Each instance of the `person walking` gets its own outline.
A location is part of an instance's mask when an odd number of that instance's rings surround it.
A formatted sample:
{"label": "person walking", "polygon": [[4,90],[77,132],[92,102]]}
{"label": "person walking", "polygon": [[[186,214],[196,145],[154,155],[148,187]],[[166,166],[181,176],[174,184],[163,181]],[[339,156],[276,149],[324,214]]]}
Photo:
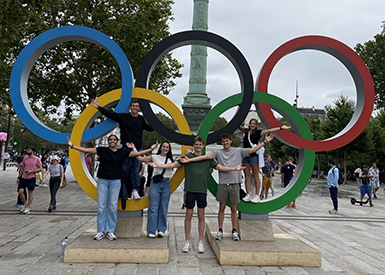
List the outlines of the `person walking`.
{"label": "person walking", "polygon": [[367,165],[364,165],[362,171],[359,176],[361,180],[360,193],[360,205],[362,206],[363,201],[363,197],[364,197],[366,193],[369,197],[370,205],[370,207],[373,207],[374,206],[372,202],[373,197],[372,194],[373,187],[371,184],[371,178],[373,178],[373,175],[369,169]]}
{"label": "person walking", "polygon": [[48,210],[48,212],[52,212],[52,210],[56,210],[56,196],[58,189],[63,187],[64,174],[64,170],[63,166],[59,163],[60,159],[59,157],[55,155],[52,159],[53,164],[48,166],[48,168],[45,174],[43,176],[43,180],[49,173],[50,175],[49,185],[50,195],[50,204]]}
{"label": "person walking", "polygon": [[[259,163],[258,156],[259,152],[257,151],[242,159],[242,163],[247,167],[244,169],[245,181],[245,185],[247,194],[242,200],[246,202],[252,201],[250,202],[256,203],[260,201],[260,190],[261,184],[260,180],[259,175],[260,166],[263,166],[263,156],[262,159],[262,163]],[[291,128],[291,126],[283,125],[283,126],[270,129],[258,130],[258,122],[255,118],[251,118],[249,122],[248,129],[241,126],[237,129],[244,133],[243,142],[243,148],[253,148],[259,143],[260,137],[271,133],[280,130],[286,130]],[[251,175],[253,175],[255,186],[255,194],[251,194]]]}
{"label": "person walking", "polygon": [[97,214],[97,233],[94,238],[94,240],[100,240],[106,237],[112,241],[117,239],[114,233],[117,220],[117,206],[121,184],[121,180],[122,166],[127,157],[135,157],[150,152],[157,147],[157,144],[151,146],[151,148],[140,152],[129,151],[129,148],[133,149],[136,145],[127,142],[126,147],[118,148],[117,146],[119,138],[115,135],[110,135],[108,138],[108,147],[86,148],[79,146],[75,146],[67,136],[67,143],[70,147],[70,148],[84,153],[97,154],[101,158],[97,175],[98,179],[97,188],[97,203],[98,207]]}
{"label": "person walking", "polygon": [[[287,155],[284,159],[285,163],[286,164],[281,167],[281,187],[285,188],[288,186],[296,171],[296,167],[292,162],[292,158],[288,156]],[[292,203],[289,204],[285,207],[290,208],[296,208],[295,199],[294,199]]]}
{"label": "person walking", "polygon": [[379,190],[380,186],[380,171],[377,167],[376,163],[373,163],[369,170],[373,176],[371,179],[371,183],[373,188],[373,198],[377,199],[377,191]]}
{"label": "person walking", "polygon": [[[154,168],[153,175],[150,186],[148,196],[149,202],[147,220],[147,236],[150,238],[154,238],[157,236],[162,239],[167,229],[167,215],[170,197],[171,195],[170,179],[172,176],[173,172],[171,168],[166,169]],[[138,156],[137,159],[142,162],[153,162],[165,164],[174,162],[170,143],[166,141],[163,141],[160,146],[157,153],[154,155],[144,156]]]}
{"label": "person walking", "polygon": [[330,192],[331,199],[333,203],[333,210],[328,211],[331,214],[338,214],[338,191],[339,185],[338,181],[339,177],[339,169],[336,167],[335,162],[333,159],[329,159],[328,164],[330,168],[327,177],[325,174],[324,176],[327,180],[328,187]]}
{"label": "person walking", "polygon": [[[19,186],[19,193],[20,197],[23,202],[23,206],[20,211],[24,214],[30,214],[30,211],[33,200],[33,192],[36,184],[36,180],[35,173],[41,172],[42,168],[42,164],[40,159],[34,155],[35,151],[34,147],[29,146],[26,152],[27,156],[23,159],[17,182]],[[24,195],[24,190],[28,187],[28,203]]]}

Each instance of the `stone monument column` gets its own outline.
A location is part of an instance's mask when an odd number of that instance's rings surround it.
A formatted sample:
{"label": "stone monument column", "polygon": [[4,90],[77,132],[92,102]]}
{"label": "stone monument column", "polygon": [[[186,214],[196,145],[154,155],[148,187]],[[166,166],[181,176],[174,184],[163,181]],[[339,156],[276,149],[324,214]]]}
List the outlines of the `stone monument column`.
{"label": "stone monument column", "polygon": [[[211,108],[210,99],[206,93],[207,60],[207,47],[205,46],[192,45],[191,49],[189,89],[188,95],[184,98],[184,103],[182,104],[183,112],[189,124],[190,128],[193,133],[196,133],[202,120],[207,114]],[[194,0],[193,24],[192,28],[193,30],[208,31],[208,4],[209,0]]]}

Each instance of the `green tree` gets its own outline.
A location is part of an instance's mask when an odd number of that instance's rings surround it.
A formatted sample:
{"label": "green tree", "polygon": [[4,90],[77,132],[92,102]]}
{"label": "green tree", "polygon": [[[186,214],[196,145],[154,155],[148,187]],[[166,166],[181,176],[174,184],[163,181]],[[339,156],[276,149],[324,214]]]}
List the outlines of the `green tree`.
{"label": "green tree", "polygon": [[[173,1],[169,0],[136,0],[124,1],[118,0],[100,1],[96,0],[62,1],[58,0],[40,1],[12,1],[2,0],[1,29],[2,38],[8,37],[5,42],[0,42],[1,63],[0,68],[0,91],[7,91],[8,87],[10,71],[17,56],[25,45],[36,36],[45,31],[59,26],[72,25],[80,25],[94,28],[114,39],[126,54],[136,78],[141,62],[150,49],[162,39],[170,35],[168,21],[173,20],[171,8]],[[121,76],[117,63],[112,55],[99,46],[85,42],[72,41],[60,44],[46,51],[36,62],[31,72],[28,87],[30,101],[34,110],[40,108],[48,114],[57,112],[57,107],[63,104],[67,107],[63,114],[69,120],[74,111],[82,110],[93,99],[110,90],[121,87],[121,78],[126,76]],[[169,54],[158,63],[151,76],[150,88],[166,94],[176,85],[173,79],[181,76],[179,70],[182,65]],[[2,102],[10,102],[6,97]]]}
{"label": "green tree", "polygon": [[375,89],[376,99],[376,104],[377,108],[385,107],[385,21],[383,21],[381,33],[375,35],[373,40],[369,40],[363,44],[358,43],[355,47],[356,52],[360,55],[368,67],[370,71],[372,76]]}
{"label": "green tree", "polygon": [[[217,131],[224,127],[228,122],[225,117],[218,117],[213,124],[210,130],[211,132]],[[240,146],[242,142],[241,141],[235,134],[236,133],[231,133],[232,142],[232,146],[235,147],[236,147]],[[220,140],[219,142],[218,140],[217,144],[221,144]]]}
{"label": "green tree", "polygon": [[[160,143],[168,139],[162,136],[158,133],[154,131],[155,132],[150,132],[144,131],[143,134],[143,140],[142,138],[143,143],[142,147],[144,148],[148,148],[158,140],[159,142]],[[156,114],[158,118],[164,125],[173,130],[177,130],[178,129],[176,124],[174,120],[164,114],[160,112]]]}

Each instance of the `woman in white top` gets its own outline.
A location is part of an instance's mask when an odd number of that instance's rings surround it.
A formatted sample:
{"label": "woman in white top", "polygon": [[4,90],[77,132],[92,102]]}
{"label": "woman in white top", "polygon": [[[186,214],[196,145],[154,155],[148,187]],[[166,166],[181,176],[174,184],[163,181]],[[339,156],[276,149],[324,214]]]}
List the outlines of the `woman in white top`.
{"label": "woman in white top", "polygon": [[[171,191],[169,178],[170,179],[173,173],[172,169],[168,169],[154,168],[153,174],[148,195],[149,203],[147,221],[147,233],[149,238],[154,238],[157,236],[162,239],[167,228],[167,215]],[[171,150],[171,146],[169,142],[164,141],[161,145],[156,155],[151,155],[143,157],[136,157],[143,162],[150,162],[154,161],[160,164],[170,163],[174,162]]]}

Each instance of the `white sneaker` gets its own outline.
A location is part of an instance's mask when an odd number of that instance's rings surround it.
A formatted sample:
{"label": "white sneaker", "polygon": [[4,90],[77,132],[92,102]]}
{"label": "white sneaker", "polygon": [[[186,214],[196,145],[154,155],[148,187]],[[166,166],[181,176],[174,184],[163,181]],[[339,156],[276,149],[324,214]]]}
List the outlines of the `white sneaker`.
{"label": "white sneaker", "polygon": [[203,241],[199,241],[198,246],[198,253],[204,253],[205,251],[203,244]]}
{"label": "white sneaker", "polygon": [[334,209],[330,211],[329,210],[329,214],[338,214],[338,211]]}
{"label": "white sneaker", "polygon": [[250,202],[251,197],[250,194],[248,194],[243,198],[241,199],[245,202]]}
{"label": "white sneaker", "polygon": [[117,240],[117,237],[113,234],[115,233],[109,232],[107,233],[107,237],[110,241]]}
{"label": "white sneaker", "polygon": [[140,199],[140,197],[137,190],[134,190],[133,193],[133,197],[135,200]]}
{"label": "white sneaker", "polygon": [[148,237],[151,238],[155,238],[157,236],[154,234],[148,234]]}
{"label": "white sneaker", "polygon": [[94,240],[98,240],[98,241],[104,238],[105,236],[104,232],[100,232],[98,233],[94,236]]}
{"label": "white sneaker", "polygon": [[250,201],[250,202],[255,203],[259,203],[260,202],[260,198],[259,195],[255,195]]}
{"label": "white sneaker", "polygon": [[162,238],[164,235],[164,233],[162,232],[158,232],[157,236],[160,238]]}
{"label": "white sneaker", "polygon": [[26,205],[23,205],[20,210],[21,213],[23,213],[27,207]]}
{"label": "white sneaker", "polygon": [[216,240],[222,240],[223,238],[223,232],[222,231],[218,231],[218,232],[215,237]]}
{"label": "white sneaker", "polygon": [[235,241],[239,241],[239,237],[238,232],[234,231],[232,234],[232,239]]}
{"label": "white sneaker", "polygon": [[21,212],[24,214],[30,214],[30,209],[29,208],[25,208],[25,210]]}
{"label": "white sneaker", "polygon": [[186,242],[183,248],[182,249],[183,254],[184,253],[188,253],[190,251],[191,245],[190,247],[190,243],[191,242],[187,241]]}

